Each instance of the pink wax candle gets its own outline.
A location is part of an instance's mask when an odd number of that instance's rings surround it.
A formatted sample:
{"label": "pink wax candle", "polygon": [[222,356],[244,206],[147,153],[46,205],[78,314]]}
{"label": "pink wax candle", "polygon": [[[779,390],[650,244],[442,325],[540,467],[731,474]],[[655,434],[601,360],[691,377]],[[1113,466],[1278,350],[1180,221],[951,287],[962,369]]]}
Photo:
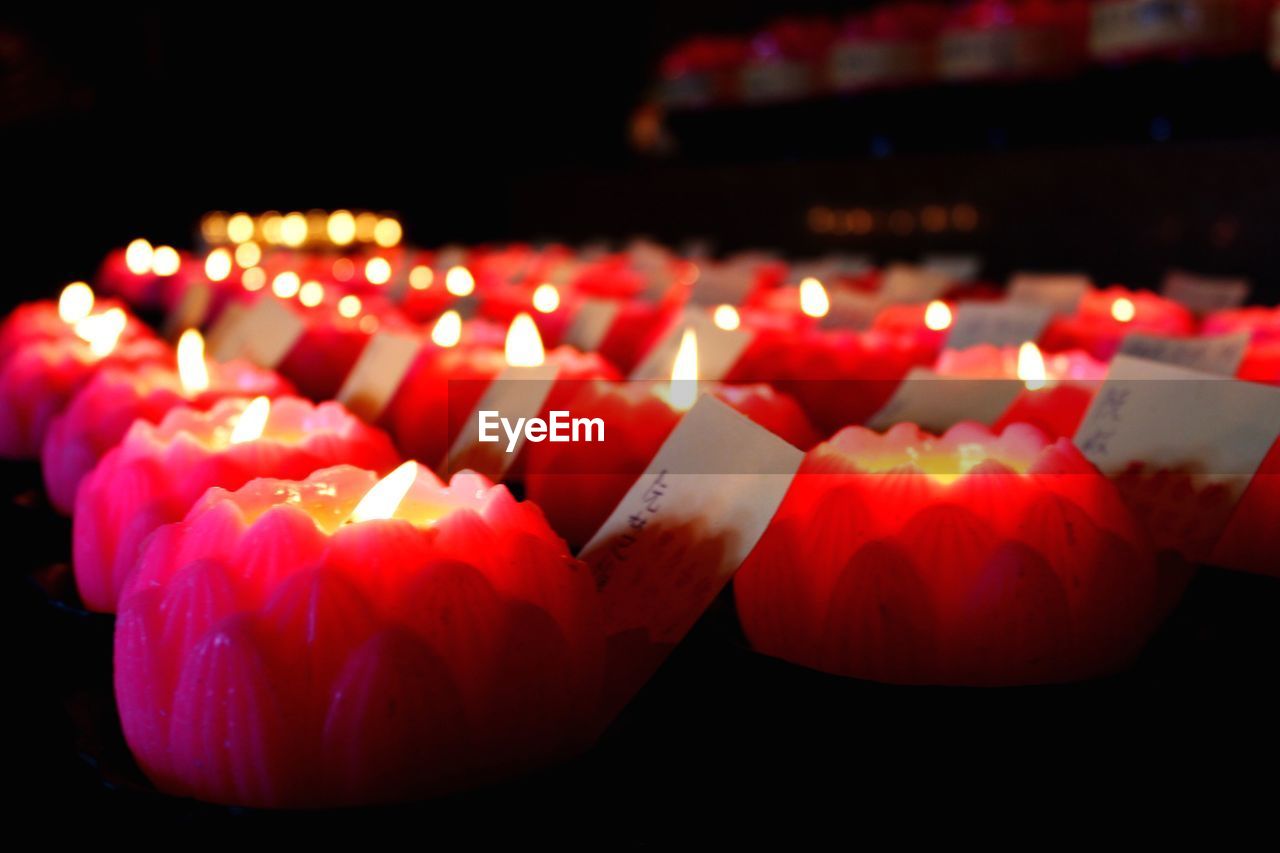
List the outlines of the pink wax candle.
{"label": "pink wax candle", "polygon": [[505,489],[467,471],[444,484],[425,468],[410,461],[376,485],[374,474],[345,465],[316,472],[301,482],[259,479],[234,492],[212,489],[178,522],[153,536],[124,593],[115,638],[115,690],[126,740],[143,770],[162,791],[216,802],[259,807],[345,806],[420,798],[467,787],[562,758],[588,744],[596,732],[605,646],[593,579],[531,503],[517,503]]}
{"label": "pink wax candle", "polygon": [[[575,418],[599,418],[606,425],[602,442],[560,444],[542,443],[526,445],[525,487],[527,496],[541,506],[553,528],[576,549],[585,544],[615,508],[678,423],[688,405],[672,399],[679,391],[668,383],[639,381],[623,383],[595,381],[583,383],[564,408]],[[712,394],[758,424],[804,450],[817,442],[819,437],[796,401],[766,385],[729,386],[699,382],[697,391]]]}
{"label": "pink wax candle", "polygon": [[924,304],[889,304],[880,309],[872,323],[872,328],[890,333],[915,336],[919,346],[941,352],[953,322],[953,309],[948,303],[941,300],[934,300]]}
{"label": "pink wax candle", "polygon": [[734,579],[738,613],[752,646],[765,653],[836,674],[887,682],[992,685],[1066,681],[1108,674],[1131,662],[1158,623],[1165,598],[1150,547],[1113,485],[1065,438],[1052,442],[1032,427],[1015,424],[997,435],[975,424],[960,424],[936,438],[905,422],[881,434],[853,426],[811,451],[766,533]]}
{"label": "pink wax candle", "polygon": [[75,393],[100,370],[113,367],[129,368],[148,362],[161,362],[171,357],[171,349],[159,340],[148,338],[121,341],[128,322],[123,309],[113,308],[99,315],[93,315],[77,324],[81,337],[39,341],[16,350],[0,366],[0,458],[31,459],[38,456],[51,421],[67,404]]}
{"label": "pink wax candle", "polygon": [[74,570],[81,597],[90,610],[113,612],[121,589],[146,537],[161,525],[180,519],[206,489],[215,486],[237,488],[255,477],[302,478],[320,468],[345,462],[384,472],[398,461],[387,435],[361,422],[338,403],[312,404],[296,397],[223,399],[206,411],[183,407],[171,409],[158,424],[136,420],[122,439],[81,482],[76,498],[73,525]]}
{"label": "pink wax candle", "polygon": [[350,294],[326,301],[317,306],[309,306],[291,299],[295,295],[301,296],[301,288],[294,292],[290,286],[286,303],[305,318],[305,330],[277,367],[280,373],[291,381],[302,394],[314,400],[331,399],[336,395],[373,333],[381,329],[411,332],[413,327],[403,315],[383,297],[361,297]]}
{"label": "pink wax candle", "polygon": [[72,399],[66,409],[51,422],[41,453],[45,487],[51,504],[62,513],[71,515],[79,483],[106,453],[121,440],[135,419],[156,423],[170,410],[182,404],[202,411],[227,396],[253,397],[258,396],[277,397],[292,391],[288,382],[273,372],[260,369],[245,361],[218,363],[205,361],[200,333],[188,329],[178,344],[176,363],[146,363],[132,369],[113,368],[100,371]]}
{"label": "pink wax candle", "polygon": [[[43,300],[19,305],[0,324],[0,364],[11,354],[31,343],[76,338],[76,324],[90,316],[103,314],[115,308],[124,310],[119,300],[97,298],[91,288],[83,282],[73,282],[64,288],[58,300]],[[126,325],[119,338],[125,341],[154,336],[145,326],[126,312]]]}
{"label": "pink wax candle", "polygon": [[1052,438],[1073,437],[1107,372],[1107,365],[1078,350],[1044,356],[1034,343],[1028,342],[1017,348],[980,345],[963,350],[945,350],[940,356],[935,369],[938,374],[951,377],[1021,380],[1025,385],[1011,405],[992,427],[999,432],[1009,423],[1030,423]]}
{"label": "pink wax candle", "polygon": [[1075,314],[1056,316],[1041,335],[1040,346],[1047,352],[1081,349],[1100,360],[1108,361],[1118,350],[1123,337],[1132,331],[1173,336],[1193,334],[1196,320],[1190,310],[1180,304],[1147,291],[1136,291],[1114,286],[1105,289],[1088,291],[1082,297]]}
{"label": "pink wax candle", "polygon": [[98,271],[97,282],[103,292],[117,295],[134,307],[159,308],[167,302],[166,294],[175,279],[184,268],[198,266],[197,262],[188,255],[168,246],[153,246],[145,239],[136,239],[125,248],[109,253]]}

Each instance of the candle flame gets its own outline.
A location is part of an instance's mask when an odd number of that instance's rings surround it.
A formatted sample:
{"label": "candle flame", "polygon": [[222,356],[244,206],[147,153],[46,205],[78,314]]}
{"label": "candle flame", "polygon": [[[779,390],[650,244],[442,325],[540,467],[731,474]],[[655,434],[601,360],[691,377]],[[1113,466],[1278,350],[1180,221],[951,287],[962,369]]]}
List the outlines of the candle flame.
{"label": "candle flame", "polygon": [[233,243],[239,244],[244,243],[252,239],[255,227],[253,218],[244,212],[234,214],[227,220],[226,231],[228,239]]}
{"label": "candle flame", "polygon": [[299,212],[290,212],[280,222],[280,241],[291,247],[299,247],[306,241],[308,234],[308,225],[305,215]]}
{"label": "candle flame", "polygon": [[237,421],[229,440],[229,444],[238,444],[256,440],[263,435],[270,413],[270,400],[265,396],[258,396],[247,405]]}
{"label": "candle flame", "polygon": [[1018,356],[1017,369],[1017,377],[1023,381],[1028,390],[1038,390],[1045,387],[1047,383],[1047,375],[1044,359],[1038,347],[1032,342],[1027,341],[1020,345]]}
{"label": "candle flame", "polygon": [[144,275],[151,271],[154,250],[150,242],[139,237],[128,244],[125,251],[125,265],[133,275]]}
{"label": "candle flame", "polygon": [[941,331],[950,327],[953,320],[952,311],[946,303],[940,300],[934,300],[927,305],[924,317],[924,322],[927,328],[933,331]]}
{"label": "candle flame", "polygon": [[285,299],[289,299],[296,295],[300,290],[301,284],[300,278],[296,272],[290,271],[285,271],[280,273],[273,279],[272,286],[272,291],[278,298]]}
{"label": "candle flame", "polygon": [[361,313],[362,307],[362,302],[359,297],[353,294],[348,294],[340,299],[337,305],[338,312],[343,318],[352,319],[356,317]]}
{"label": "candle flame", "polygon": [[232,268],[232,256],[225,248],[218,248],[210,252],[206,259],[204,267],[206,278],[214,282],[223,281],[230,275]]}
{"label": "candle flame", "polygon": [[685,328],[673,366],[668,402],[678,411],[688,411],[694,404],[698,395],[697,383],[698,377],[698,354],[696,334],[692,328]]}
{"label": "candle flame", "polygon": [[84,282],[72,282],[62,289],[58,303],[58,313],[61,320],[65,323],[73,326],[91,314],[95,299],[92,289]]}
{"label": "candle flame", "polygon": [[157,247],[153,250],[151,264],[151,271],[158,276],[168,277],[177,273],[180,266],[180,257],[177,251],[171,246],[162,245]]}
{"label": "candle flame", "polygon": [[395,219],[387,216],[378,221],[373,230],[373,239],[376,244],[385,248],[393,247],[399,244],[403,235],[402,225]]}
{"label": "candle flame", "polygon": [[87,316],[76,323],[74,327],[76,335],[89,344],[92,354],[98,358],[106,357],[114,350],[127,324],[127,318],[123,308],[116,307],[100,314]]}
{"label": "candle flame", "polygon": [[815,318],[821,318],[827,315],[830,309],[830,301],[825,288],[817,278],[807,277],[800,282],[799,293],[801,309],[806,315]]}
{"label": "candle flame", "polygon": [[510,326],[505,340],[505,357],[508,365],[515,367],[534,367],[542,365],[545,361],[545,351],[536,325],[529,313],[521,312],[515,317]]}
{"label": "candle flame", "polygon": [[254,266],[244,270],[242,277],[242,287],[249,292],[255,292],[262,289],[266,283],[266,272],[260,267]]}
{"label": "candle flame", "polygon": [[350,523],[393,518],[396,511],[416,480],[417,474],[417,463],[411,460],[402,464],[373,486],[358,503],[348,519]]}
{"label": "candle flame", "polygon": [[186,395],[191,396],[207,390],[210,385],[210,378],[205,356],[205,344],[201,333],[195,329],[188,329],[182,333],[177,345],[177,366],[182,386]]}
{"label": "candle flame", "polygon": [[311,308],[319,305],[323,302],[324,296],[324,287],[319,281],[311,280],[302,284],[299,290],[298,297],[299,301],[303,306]]}
{"label": "candle flame", "polygon": [[465,297],[471,295],[475,289],[475,281],[473,276],[467,268],[459,265],[452,267],[447,271],[445,281],[446,290],[451,294],[457,297]]}
{"label": "candle flame", "polygon": [[1119,297],[1113,303],[1111,307],[1111,314],[1114,319],[1122,323],[1129,323],[1135,318],[1136,312],[1136,307],[1132,301],[1126,297]]}
{"label": "candle flame", "polygon": [[366,262],[365,269],[365,277],[371,284],[380,285],[387,283],[390,279],[392,272],[390,263],[385,258],[379,257],[372,257]]}
{"label": "candle flame", "polygon": [[356,237],[356,224],[354,215],[349,210],[341,209],[333,212],[329,215],[327,222],[327,233],[331,242],[337,245],[344,246],[350,244]]}
{"label": "candle flame", "polygon": [[443,348],[449,348],[457,345],[461,339],[462,329],[462,322],[459,312],[452,310],[448,310],[441,315],[434,325],[431,334],[431,339],[434,344]]}
{"label": "candle flame", "polygon": [[409,283],[410,287],[416,290],[425,290],[431,287],[434,280],[434,273],[429,266],[419,265],[412,268],[409,275]]}
{"label": "candle flame", "polygon": [[560,295],[554,284],[548,283],[542,283],[535,289],[532,300],[533,308],[542,313],[552,313],[560,307]]}
{"label": "candle flame", "polygon": [[737,330],[740,326],[741,320],[738,312],[732,305],[722,304],[715,308],[713,315],[713,320],[716,326],[721,329],[727,331],[732,331]]}

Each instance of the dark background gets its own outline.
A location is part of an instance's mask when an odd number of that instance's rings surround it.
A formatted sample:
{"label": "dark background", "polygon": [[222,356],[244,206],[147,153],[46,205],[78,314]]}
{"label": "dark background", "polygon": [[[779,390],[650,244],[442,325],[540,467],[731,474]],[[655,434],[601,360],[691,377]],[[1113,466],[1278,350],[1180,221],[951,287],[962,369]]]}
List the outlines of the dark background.
{"label": "dark background", "polygon": [[[733,109],[671,118],[678,151],[663,160],[640,157],[629,148],[627,126],[663,49],[692,32],[749,29],[781,11],[847,9],[856,3],[617,3],[576,10],[433,4],[413,18],[386,17],[390,11],[299,6],[287,14],[250,7],[137,13],[106,8],[0,14],[0,159],[5,167],[0,229],[6,304],[90,275],[105,251],[138,235],[184,245],[203,211],[363,207],[401,212],[411,242],[619,238],[641,231],[674,241],[703,235],[726,249],[752,245],[806,252],[840,250],[910,258],[927,251],[981,250],[994,276],[1022,266],[1092,270],[1102,279],[1152,285],[1169,264],[1255,277],[1265,299],[1276,300],[1280,211],[1280,90],[1260,58],[1091,70],[1075,80],[939,88],[756,110]],[[443,837],[638,847],[781,832],[787,841],[814,830],[852,845],[872,838],[1018,834],[1029,845],[1094,826],[1139,820],[1138,839],[1183,829],[1225,797],[1234,811],[1216,835],[1274,808],[1276,585],[1265,578],[1203,572],[1174,619],[1131,674],[1087,686],[1007,691],[896,690],[831,679],[766,660],[743,650],[722,607],[704,621],[596,750],[572,765],[512,785],[417,808],[317,817],[251,815],[166,801],[129,787],[128,762],[110,736],[109,663],[101,625],[44,607],[30,588],[6,593],[11,707],[25,711],[6,754],[22,814],[50,834],[109,825],[140,831],[176,821],[203,829],[233,819],[254,830],[392,829],[415,844]],[[813,205],[868,209],[878,216],[931,204],[970,204],[980,215],[972,232],[817,235],[806,224]],[[18,521],[8,528],[12,562],[27,566],[56,560],[67,536]]]}
{"label": "dark background", "polygon": [[[1170,265],[1254,277],[1262,300],[1275,302],[1280,264],[1273,224],[1280,220],[1280,78],[1260,57],[1093,68],[1071,79],[927,88],[757,109],[737,108],[670,116],[674,152],[659,158],[639,156],[628,145],[628,120],[649,90],[660,55],[683,37],[702,32],[747,32],[781,13],[837,12],[868,4],[855,2],[622,4],[599,9],[436,4],[416,16],[352,15],[310,10],[82,10],[73,15],[0,13],[0,156],[5,164],[3,237],[8,295],[50,292],[69,279],[88,276],[106,250],[141,235],[182,245],[205,210],[363,207],[401,212],[409,240],[425,245],[515,239],[621,239],[642,232],[678,243],[702,236],[724,251],[752,245],[796,252],[850,251],[886,260],[936,251],[979,251],[994,278],[1020,268],[1086,270],[1106,281],[1152,286]],[[901,233],[886,226],[894,211],[966,204],[979,214],[974,230]],[[814,206],[870,211],[878,224],[868,235],[814,234],[806,220]]]}

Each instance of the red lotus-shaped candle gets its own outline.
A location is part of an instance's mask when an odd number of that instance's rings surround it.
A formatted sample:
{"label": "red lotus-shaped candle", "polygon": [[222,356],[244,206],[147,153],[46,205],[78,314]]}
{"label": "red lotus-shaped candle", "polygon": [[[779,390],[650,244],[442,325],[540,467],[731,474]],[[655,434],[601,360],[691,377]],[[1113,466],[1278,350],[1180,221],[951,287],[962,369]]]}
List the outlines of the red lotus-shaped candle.
{"label": "red lotus-shaped candle", "polygon": [[[96,298],[91,288],[82,282],[75,282],[65,287],[57,301],[45,300],[20,304],[0,324],[0,365],[12,354],[33,343],[73,339],[77,337],[76,324],[87,317],[123,307],[117,300]],[[125,326],[120,335],[120,341],[154,337],[144,325],[126,312]]]}
{"label": "red lotus-shaped candle", "polygon": [[383,472],[399,461],[387,435],[362,423],[337,402],[315,405],[293,396],[276,399],[225,398],[206,412],[187,407],[174,408],[157,424],[136,420],[122,441],[83,479],[76,496],[73,525],[73,560],[78,589],[86,606],[97,611],[113,612],[124,582],[134,566],[144,541],[157,527],[180,519],[206,490],[214,486],[237,488],[255,477],[274,476],[298,480],[323,467],[348,463]]}
{"label": "red lotus-shaped candle", "polygon": [[1133,291],[1117,286],[1087,292],[1082,296],[1075,314],[1055,317],[1043,333],[1039,344],[1048,352],[1081,349],[1100,360],[1108,361],[1116,354],[1124,337],[1132,331],[1172,336],[1189,335],[1195,330],[1195,316],[1183,305],[1147,291]]}
{"label": "red lotus-shaped candle", "polygon": [[273,372],[261,369],[247,362],[208,363],[203,356],[203,343],[198,332],[189,329],[178,344],[177,364],[148,363],[131,370],[111,369],[99,371],[50,425],[41,453],[45,486],[51,504],[63,514],[71,514],[79,484],[105,453],[120,442],[135,419],[157,423],[169,410],[182,405],[204,410],[225,397],[281,396],[293,390],[287,381]]}
{"label": "red lotus-shaped candle", "polygon": [[305,330],[278,366],[279,372],[295,384],[302,394],[316,401],[330,399],[337,394],[372,334],[380,329],[410,332],[412,327],[399,311],[385,299],[348,294],[313,308],[295,307],[305,320]]}
{"label": "red lotus-shaped candle", "polygon": [[152,539],[123,596],[115,640],[115,694],[126,738],[144,772],[164,791],[222,803],[266,807],[308,807],[378,803],[433,795],[529,768],[579,750],[596,735],[604,644],[594,584],[586,566],[572,558],[533,504],[516,502],[504,488],[466,471],[445,485],[426,469],[410,461],[375,486],[376,475],[346,465],[319,471],[300,482],[262,479],[233,492],[211,489],[180,523],[164,527]]}
{"label": "red lotus-shaped candle", "polygon": [[65,407],[76,392],[102,370],[116,367],[131,368],[150,362],[162,362],[172,357],[170,347],[155,338],[123,339],[128,321],[123,309],[115,308],[81,321],[77,326],[79,337],[39,340],[19,348],[0,364],[0,458],[31,459],[38,456],[51,422]]}
{"label": "red lotus-shaped candle", "polygon": [[1069,681],[1113,672],[1132,660],[1157,622],[1161,594],[1152,554],[1114,487],[1065,438],[1051,444],[1036,428],[1013,424],[998,435],[966,422],[935,439],[911,424],[900,424],[882,435],[857,427],[846,429],[811,452],[768,530],[735,579],[738,610],[746,633],[755,649],[793,662],[843,675],[897,683],[1000,685]]}

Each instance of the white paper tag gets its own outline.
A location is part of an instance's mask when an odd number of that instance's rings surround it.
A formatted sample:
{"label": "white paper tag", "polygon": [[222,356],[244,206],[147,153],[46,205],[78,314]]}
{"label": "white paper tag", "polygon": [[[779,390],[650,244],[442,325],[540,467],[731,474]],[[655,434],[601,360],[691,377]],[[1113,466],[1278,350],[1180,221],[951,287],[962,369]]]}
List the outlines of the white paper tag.
{"label": "white paper tag", "polygon": [[[205,335],[207,353],[217,361],[229,361],[239,349],[239,329],[243,318],[249,307],[244,302],[233,301],[226,304],[216,320]],[[224,357],[223,353],[233,353]]]}
{"label": "white paper tag", "polygon": [[626,647],[626,653],[611,656],[611,711],[621,706],[651,675],[667,652],[683,638],[755,546],[769,524],[804,457],[803,453],[710,395],[703,395],[673,430],[646,469],[580,554],[595,576],[611,648]]}
{"label": "white paper tag", "polygon": [[1014,302],[1047,306],[1056,313],[1067,314],[1074,313],[1080,300],[1092,285],[1087,275],[1071,273],[1058,274],[1019,272],[1011,278],[1008,289],[1008,299]]}
{"label": "white paper tag", "polygon": [[1105,382],[1094,399],[1073,439],[1078,447],[1105,474],[1122,472],[1131,462],[1143,462],[1157,469],[1180,469],[1195,472],[1207,480],[1224,484],[1237,499],[1280,433],[1280,388],[1235,380],[1181,367],[1118,354],[1112,362]]}
{"label": "white paper tag", "polygon": [[961,421],[973,421],[990,426],[1006,411],[1023,389],[1022,383],[1016,380],[946,377],[925,368],[917,367],[909,371],[888,402],[866,422],[866,427],[882,432],[897,423],[909,421],[937,435]]}
{"label": "white paper tag", "polygon": [[211,285],[204,281],[194,281],[186,289],[174,309],[166,319],[163,332],[167,340],[175,340],[187,329],[198,329],[204,325],[213,300],[213,290]]}
{"label": "white paper tag", "polygon": [[392,399],[423,344],[419,337],[408,334],[380,330],[370,338],[335,398],[368,424],[376,422]]}
{"label": "white paper tag", "polygon": [[1179,338],[1137,333],[1130,333],[1122,340],[1119,353],[1149,360],[1172,364],[1223,376],[1234,376],[1246,353],[1250,341],[1249,334],[1243,333],[1194,338]]}
{"label": "white paper tag", "polygon": [[213,356],[221,362],[240,357],[246,358],[260,367],[273,370],[285,357],[305,331],[305,322],[278,299],[265,294],[242,313],[226,338],[225,346],[221,341]]}
{"label": "white paper tag", "polygon": [[941,274],[951,281],[967,282],[975,280],[982,269],[982,260],[980,256],[973,254],[947,254],[935,253],[923,256],[921,260],[921,267],[928,271]]}
{"label": "white paper tag", "polygon": [[870,327],[886,301],[879,296],[845,288],[836,288],[829,291],[829,312],[819,320],[818,327],[826,329],[846,329],[863,330]]}
{"label": "white paper tag", "polygon": [[622,307],[622,303],[616,300],[588,298],[582,301],[565,331],[563,337],[563,342],[584,352],[595,352],[603,342]]}
{"label": "white paper tag", "polygon": [[754,271],[746,265],[738,264],[711,264],[702,267],[690,293],[690,301],[694,304],[708,306],[723,304],[741,306],[753,288],[755,281]]}
{"label": "white paper tag", "polygon": [[1007,302],[995,303],[968,302],[960,305],[956,310],[953,324],[946,340],[946,349],[960,350],[981,344],[989,344],[995,346],[1018,346],[1025,342],[1038,340],[1053,313],[1048,306]]}
{"label": "white paper tag", "polygon": [[1180,270],[1170,270],[1163,281],[1162,293],[1165,297],[1176,301],[1195,312],[1202,314],[1241,307],[1248,298],[1251,288],[1249,281],[1242,278],[1219,278],[1202,276]]}
{"label": "white paper tag", "polygon": [[718,381],[726,376],[753,340],[755,333],[741,328],[731,331],[720,329],[703,309],[686,309],[679,321],[672,325],[631,374],[630,379],[657,380],[669,380],[685,329],[692,328],[697,336],[698,365],[698,377],[700,381]]}
{"label": "white paper tag", "polygon": [[927,302],[941,297],[950,287],[951,281],[947,276],[939,272],[905,264],[892,264],[884,271],[880,289],[880,296],[886,303],[908,303]]}
{"label": "white paper tag", "polygon": [[480,412],[495,412],[514,427],[521,418],[528,419],[538,416],[555,383],[560,367],[552,361],[536,367],[507,367],[489,384],[449,450],[443,468],[445,477],[463,468],[474,470],[496,481],[500,480],[519,454],[524,444],[524,431],[519,432],[509,452],[509,437],[501,426],[496,428],[497,442],[480,442]]}

